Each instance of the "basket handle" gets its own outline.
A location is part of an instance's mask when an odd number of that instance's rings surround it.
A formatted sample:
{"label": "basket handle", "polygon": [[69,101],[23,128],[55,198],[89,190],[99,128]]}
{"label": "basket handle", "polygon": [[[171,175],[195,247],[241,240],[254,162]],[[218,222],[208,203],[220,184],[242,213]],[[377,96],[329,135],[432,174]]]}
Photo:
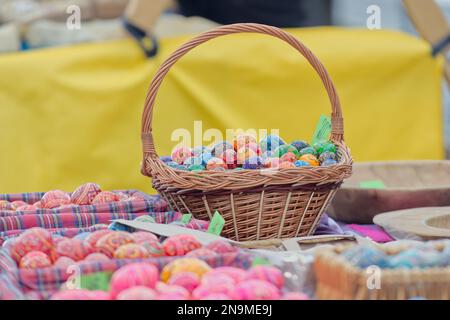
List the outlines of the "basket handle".
{"label": "basket handle", "polygon": [[152,120],[155,101],[158,90],[164,78],[174,64],[187,53],[199,45],[217,37],[237,33],[257,33],[270,35],[278,38],[288,43],[303,55],[319,75],[328,94],[332,109],[331,120],[332,124],[331,139],[334,142],[343,142],[343,121],[342,112],[339,99],[334,85],[327,71],[323,65],[313,53],[303,44],[292,35],[278,28],[261,24],[249,23],[238,23],[229,25],[221,26],[201,34],[195,37],[174,51],[160,67],[153,79],[149,88],[146,99],[142,119],[141,137],[143,146],[144,160],[142,167],[144,174],[148,175],[145,163],[146,156],[157,157],[152,134]]}

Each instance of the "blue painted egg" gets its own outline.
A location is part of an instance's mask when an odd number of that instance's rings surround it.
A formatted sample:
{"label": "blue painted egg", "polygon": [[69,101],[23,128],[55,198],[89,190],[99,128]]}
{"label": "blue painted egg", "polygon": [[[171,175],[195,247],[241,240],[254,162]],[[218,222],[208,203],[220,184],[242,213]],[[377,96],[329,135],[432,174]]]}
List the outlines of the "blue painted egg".
{"label": "blue painted egg", "polygon": [[300,152],[301,150],[305,148],[310,147],[310,146],[307,142],[299,140],[295,140],[297,141],[294,141],[290,144],[293,146]]}
{"label": "blue painted egg", "polygon": [[307,167],[311,165],[308,162],[300,160],[298,160],[294,162],[294,165],[297,167]]}
{"label": "blue painted egg", "polygon": [[261,157],[257,156],[246,158],[243,165],[243,169],[249,170],[260,169],[262,166],[262,161]]}
{"label": "blue painted egg", "polygon": [[321,154],[320,154],[319,158],[318,158],[321,163],[324,162],[329,159],[336,160],[337,160],[337,157],[335,153],[331,152],[325,152]]}
{"label": "blue painted egg", "polygon": [[259,141],[259,146],[262,153],[269,151],[273,151],[280,146],[286,144],[279,136],[275,135],[268,135]]}

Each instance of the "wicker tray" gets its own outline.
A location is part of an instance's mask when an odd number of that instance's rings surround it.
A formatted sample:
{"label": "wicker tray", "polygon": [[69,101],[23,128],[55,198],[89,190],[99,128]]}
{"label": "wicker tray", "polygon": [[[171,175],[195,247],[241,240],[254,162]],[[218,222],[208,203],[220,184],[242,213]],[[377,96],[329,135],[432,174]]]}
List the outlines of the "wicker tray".
{"label": "wicker tray", "polygon": [[[352,177],[345,182],[336,194],[327,212],[333,218],[348,223],[371,224],[374,217],[380,213],[398,210],[423,207],[433,207],[450,206],[450,161],[399,161],[395,162],[355,163]],[[387,188],[381,189],[365,189],[360,187],[361,183],[367,181],[382,181]]]}
{"label": "wicker tray", "polygon": [[[318,299],[333,300],[403,300],[418,297],[422,297],[435,300],[446,300],[450,299],[450,267],[444,268],[415,269],[411,270],[405,269],[383,269],[380,274],[380,289],[368,289],[368,283],[371,273],[352,265],[343,257],[338,255],[349,246],[340,246],[330,250],[325,250],[320,252],[316,258],[314,269],[316,273],[317,285],[316,294]],[[392,253],[404,250],[401,246],[390,252]]]}
{"label": "wicker tray", "polygon": [[[142,119],[142,134],[143,152],[142,173],[152,178],[153,186],[167,200],[174,210],[193,214],[197,219],[208,220],[217,209],[226,221],[222,234],[231,239],[239,241],[261,240],[275,238],[289,238],[312,235],[322,214],[344,179],[351,175],[352,159],[343,139],[343,119],[339,99],[332,81],[323,65],[314,54],[293,36],[278,28],[257,24],[236,24],[215,28],[196,37],[179,48],[163,63],[153,79],[148,92]],[[222,172],[214,171],[188,172],[174,169],[164,164],[159,158],[156,152],[152,133],[152,116],[157,92],[164,78],[174,64],[183,56],[198,45],[217,37],[236,33],[257,33],[271,35],[288,43],[304,56],[318,74],[326,89],[332,106],[332,127],[331,140],[337,147],[339,164],[328,167],[316,167],[281,169],[270,174],[264,174],[259,170],[226,171]]]}

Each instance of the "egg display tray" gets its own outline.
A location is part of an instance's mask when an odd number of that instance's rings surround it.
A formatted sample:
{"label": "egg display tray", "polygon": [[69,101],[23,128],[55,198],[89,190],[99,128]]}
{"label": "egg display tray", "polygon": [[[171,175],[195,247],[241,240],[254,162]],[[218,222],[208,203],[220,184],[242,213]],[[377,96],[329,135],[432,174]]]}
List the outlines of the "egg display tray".
{"label": "egg display tray", "polygon": [[[381,269],[379,280],[374,278],[376,270],[367,270],[356,267],[348,262],[345,258],[340,255],[349,246],[340,246],[333,249],[321,251],[316,258],[314,268],[317,280],[316,295],[318,299],[329,300],[403,300],[418,297],[434,300],[446,300],[450,299],[450,267],[419,269]],[[400,252],[407,248],[397,248],[396,253]],[[386,248],[385,253],[390,253]]]}
{"label": "egg display tray", "polygon": [[[221,26],[197,36],[180,47],[160,66],[149,87],[142,118],[142,132],[141,136],[143,149],[142,173],[151,178],[155,189],[170,203],[174,210],[192,214],[196,218],[206,220],[218,209],[225,221],[222,235],[235,241],[249,241],[279,238],[289,238],[312,235],[321,216],[343,180],[351,175],[352,167],[352,159],[349,150],[344,142],[343,117],[339,98],[334,85],[324,66],[312,52],[294,36],[278,28],[254,23],[244,23]],[[255,33],[272,36],[286,42],[308,61],[320,78],[327,92],[331,105],[331,130],[330,141],[336,146],[339,163],[328,167],[309,167],[283,168],[269,174],[263,174],[260,170],[222,171],[207,171],[194,172],[178,170],[165,165],[157,154],[152,131],[153,110],[159,88],[172,66],[187,53],[197,46],[215,38],[238,33]]]}

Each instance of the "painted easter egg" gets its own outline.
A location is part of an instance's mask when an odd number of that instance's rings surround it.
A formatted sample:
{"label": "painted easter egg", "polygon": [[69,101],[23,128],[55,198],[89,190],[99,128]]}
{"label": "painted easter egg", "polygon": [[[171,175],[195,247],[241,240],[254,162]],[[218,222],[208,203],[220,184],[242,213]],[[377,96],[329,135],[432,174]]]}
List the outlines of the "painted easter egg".
{"label": "painted easter egg", "polygon": [[132,233],[131,236],[135,243],[140,244],[148,240],[154,240],[158,241],[158,237],[152,233],[150,232],[140,231],[139,231]]}
{"label": "painted easter egg", "polygon": [[46,254],[50,255],[53,250],[54,246],[53,239],[51,235],[47,230],[40,228],[32,228],[27,230],[21,235],[17,239],[11,249],[11,255],[18,263],[23,256],[25,256],[28,252],[35,251],[40,251]]}
{"label": "painted easter egg", "polygon": [[39,209],[33,205],[27,205],[19,207],[15,210],[18,211],[25,212],[25,213],[30,211],[34,213],[34,212]]}
{"label": "painted easter egg", "polygon": [[93,252],[93,248],[88,246],[81,240],[72,238],[73,239],[66,239],[58,243],[55,249],[56,255],[58,258],[63,256],[68,257],[76,261],[82,260],[88,255]]}
{"label": "painted easter egg", "polygon": [[279,166],[279,169],[289,169],[296,168],[295,164],[289,161],[284,161],[286,162],[281,162]]}
{"label": "painted easter egg", "polygon": [[34,269],[50,267],[52,264],[51,260],[48,255],[42,252],[38,251],[31,251],[21,258],[19,266],[23,269]]}
{"label": "painted easter egg", "polygon": [[300,150],[299,154],[300,156],[309,155],[317,156],[318,154],[315,148],[311,147],[306,147],[308,148],[303,148],[305,149]]}
{"label": "painted easter egg", "polygon": [[319,158],[318,158],[320,162],[323,162],[330,159],[333,160],[337,160],[337,157],[335,153],[331,152],[325,152],[321,154],[320,154]]}
{"label": "painted easter egg", "polygon": [[204,171],[206,169],[205,166],[204,166],[200,164],[193,164],[188,167],[188,170],[193,172],[200,171]]}
{"label": "painted easter egg", "polygon": [[212,153],[212,150],[209,148],[205,146],[197,146],[192,149],[192,153],[193,157],[197,157],[203,154],[204,153]]}
{"label": "painted easter egg", "polygon": [[190,148],[184,147],[183,146],[174,149],[171,155],[173,161],[179,164],[183,164],[186,159],[192,156],[192,152]]}
{"label": "painted easter egg", "polygon": [[142,286],[154,289],[157,282],[159,278],[159,272],[156,266],[149,263],[133,263],[124,266],[117,270],[113,275],[111,279],[110,286],[110,292],[112,297],[114,298],[121,292],[129,288],[137,286]]}
{"label": "painted easter egg", "polygon": [[219,155],[219,156],[224,162],[227,165],[228,169],[232,169],[236,168],[237,164],[237,152],[232,149],[228,149]]}
{"label": "painted easter egg", "polygon": [[247,134],[239,134],[233,141],[233,148],[236,150],[238,150],[242,148],[251,143],[257,143],[255,136]]}
{"label": "painted easter egg", "polygon": [[208,273],[205,277],[218,277],[223,274],[233,279],[235,283],[239,283],[245,279],[247,275],[245,270],[235,267],[226,266],[222,267],[219,267],[214,269]]}
{"label": "painted easter egg", "polygon": [[102,237],[107,234],[113,233],[114,231],[107,229],[103,229],[105,230],[101,230],[95,231],[89,234],[84,240],[89,246],[95,248],[96,246],[97,241]]}
{"label": "painted easter egg", "polygon": [[280,146],[286,144],[279,136],[275,135],[268,135],[259,141],[259,146],[262,153],[269,151],[273,151]]}
{"label": "painted easter egg", "polygon": [[110,191],[103,191],[99,193],[98,193],[94,199],[92,200],[92,204],[96,205],[97,204],[108,203],[120,201],[120,197],[115,193]]}
{"label": "painted easter egg", "polygon": [[313,148],[314,147],[318,154],[321,154],[325,152],[329,152],[336,153],[336,147],[333,143],[329,142],[319,142],[315,144],[314,144]]}
{"label": "painted easter egg", "polygon": [[326,160],[323,162],[322,162],[321,166],[332,166],[337,164],[337,161],[336,161],[332,159],[328,159]]}
{"label": "painted easter egg", "polygon": [[147,251],[149,257],[160,257],[165,256],[165,251],[163,246],[159,241],[155,240],[147,240],[147,241],[140,243]]}
{"label": "painted easter egg", "polygon": [[291,145],[283,145],[274,150],[274,156],[280,158],[287,153],[290,152],[294,154],[297,159],[299,157],[299,153],[295,147]]}
{"label": "painted easter egg", "polygon": [[234,150],[234,148],[230,143],[226,141],[221,141],[223,142],[216,143],[213,147],[211,151],[211,154],[215,157],[219,157],[227,150]]}
{"label": "painted easter egg", "polygon": [[161,273],[161,281],[167,282],[173,276],[179,273],[186,272],[191,272],[196,274],[200,279],[206,273],[212,269],[208,264],[201,260],[193,258],[179,258],[167,264],[163,269]]}
{"label": "painted easter egg", "polygon": [[98,240],[96,244],[96,248],[99,252],[103,253],[109,257],[113,257],[115,250],[124,244],[133,243],[134,241],[130,234],[126,232],[120,231],[115,231],[115,232],[107,234],[103,236]]}
{"label": "painted easter egg", "polygon": [[248,170],[253,170],[262,168],[262,161],[261,157],[257,156],[253,156],[246,159],[245,160],[243,164],[243,169]]}
{"label": "painted easter egg", "polygon": [[201,243],[193,236],[189,235],[175,235],[177,236],[172,236],[166,239],[163,243],[163,247],[166,255],[169,256],[177,256],[184,255],[189,252],[202,247]]}
{"label": "painted easter egg", "polygon": [[282,289],[284,285],[284,277],[281,271],[277,267],[260,265],[251,268],[247,271],[246,280],[263,280],[273,284],[279,289]]}
{"label": "painted easter egg", "polygon": [[285,153],[281,158],[280,157],[281,162],[290,162],[294,163],[297,159],[297,157],[294,153],[290,152]]}
{"label": "painted easter egg", "polygon": [[236,300],[279,300],[281,295],[278,288],[272,284],[265,281],[259,280],[248,280],[237,284],[230,296],[231,297]]}
{"label": "painted easter egg", "polygon": [[174,285],[182,287],[191,292],[200,285],[200,278],[195,273],[187,272],[182,272],[171,276],[171,277],[168,282],[169,285]]}
{"label": "painted easter egg", "polygon": [[14,201],[10,203],[11,208],[13,208],[10,210],[16,210],[20,207],[22,207],[27,205],[29,204],[23,201],[17,200],[18,201]]}
{"label": "painted easter egg", "polygon": [[224,170],[228,169],[227,165],[225,163],[222,159],[218,158],[212,158],[207,162],[206,169],[211,171]]}
{"label": "painted easter egg", "polygon": [[300,160],[298,160],[294,162],[295,167],[307,167],[311,165],[308,162]]}
{"label": "painted easter egg", "polygon": [[299,140],[296,140],[292,142],[291,145],[295,147],[299,152],[303,149],[308,148],[306,147],[310,147],[310,146],[307,142]]}
{"label": "painted easter egg", "polygon": [[242,148],[237,151],[237,156],[236,154],[237,160],[237,164],[239,165],[243,165],[245,161],[246,160],[253,157],[257,157],[258,156],[256,152],[250,149]]}
{"label": "painted easter egg", "polygon": [[161,295],[162,294],[176,294],[181,296],[183,300],[185,299],[189,299],[190,295],[190,293],[186,288],[176,285],[171,285],[161,282],[157,282],[155,286],[156,291]]}
{"label": "painted easter egg", "polygon": [[239,249],[236,248],[228,242],[223,240],[215,240],[207,244],[206,248],[211,250],[219,254],[230,253],[235,252]]}
{"label": "painted easter egg", "polygon": [[148,253],[146,249],[141,245],[133,243],[129,243],[131,244],[127,244],[123,245],[116,249],[114,253],[114,258],[117,259],[131,259],[146,258],[148,257]]}
{"label": "painted easter egg", "polygon": [[186,257],[197,258],[213,258],[218,256],[219,255],[215,252],[209,249],[205,248],[200,248],[189,252],[185,255]]}
{"label": "painted easter egg", "polygon": [[75,204],[82,205],[90,205],[97,194],[98,194],[102,191],[99,185],[94,183],[87,183],[78,187],[71,195],[71,202]]}
{"label": "painted easter egg", "polygon": [[108,261],[111,259],[106,255],[101,253],[95,252],[88,255],[84,258],[84,261]]}
{"label": "painted easter egg", "polygon": [[63,256],[61,257],[60,257],[55,261],[54,266],[62,269],[66,270],[71,266],[75,265],[76,263],[76,261],[68,257]]}
{"label": "painted easter egg", "polygon": [[192,293],[192,295],[193,299],[197,300],[201,300],[208,296],[212,294],[223,294],[229,296],[232,294],[235,289],[235,285],[231,283],[223,282],[225,283],[216,283],[213,285],[205,285],[203,284],[197,287]]}
{"label": "painted easter egg", "polygon": [[319,166],[320,164],[318,160],[314,155],[310,154],[306,154],[306,155],[301,156],[299,160],[307,162],[312,166]]}
{"label": "painted easter egg", "polygon": [[155,290],[149,288],[144,286],[136,286],[122,291],[117,295],[116,300],[154,300],[157,298],[157,294]]}
{"label": "painted easter egg", "polygon": [[260,155],[261,153],[261,151],[258,144],[256,143],[250,143],[246,145],[245,144],[244,148],[247,149],[253,150],[257,155]]}

